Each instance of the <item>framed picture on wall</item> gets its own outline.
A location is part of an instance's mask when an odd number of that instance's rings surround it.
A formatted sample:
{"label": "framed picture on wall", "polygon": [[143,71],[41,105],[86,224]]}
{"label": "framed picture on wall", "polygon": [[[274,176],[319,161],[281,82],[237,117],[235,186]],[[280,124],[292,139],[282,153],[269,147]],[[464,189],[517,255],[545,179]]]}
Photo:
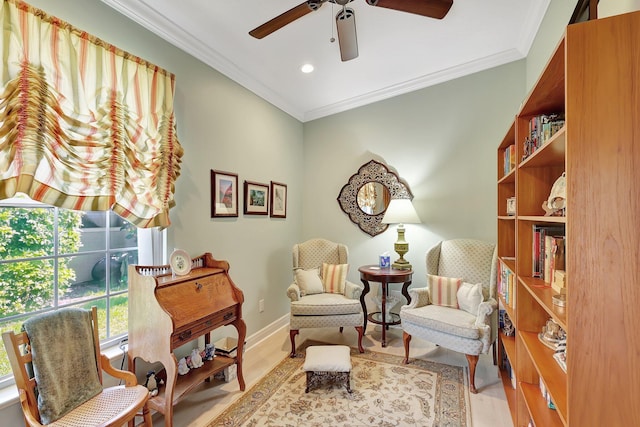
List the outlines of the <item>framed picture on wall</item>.
{"label": "framed picture on wall", "polygon": [[269,195],[269,185],[250,181],[244,181],[244,213],[248,215],[268,215]]}
{"label": "framed picture on wall", "polygon": [[211,170],[211,217],[238,217],[238,178],[237,174],[221,171]]}
{"label": "framed picture on wall", "polygon": [[271,181],[271,192],[270,215],[271,217],[280,218],[286,218],[287,202],[287,185],[277,182]]}

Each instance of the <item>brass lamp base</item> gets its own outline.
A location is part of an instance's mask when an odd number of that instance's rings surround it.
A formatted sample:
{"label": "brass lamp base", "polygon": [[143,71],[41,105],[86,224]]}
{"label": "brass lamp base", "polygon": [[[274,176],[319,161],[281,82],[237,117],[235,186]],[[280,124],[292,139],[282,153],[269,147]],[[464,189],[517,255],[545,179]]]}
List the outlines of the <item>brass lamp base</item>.
{"label": "brass lamp base", "polygon": [[397,229],[398,235],[398,239],[396,243],[394,243],[394,248],[395,252],[399,255],[399,259],[398,259],[392,264],[392,268],[400,270],[408,270],[413,269],[411,265],[408,261],[404,259],[404,255],[408,252],[409,248],[409,244],[406,242],[404,237],[405,231],[403,224],[400,224]]}
{"label": "brass lamp base", "polygon": [[412,265],[407,261],[403,258],[401,257],[392,264],[392,268],[394,269],[401,270],[410,270],[412,269]]}

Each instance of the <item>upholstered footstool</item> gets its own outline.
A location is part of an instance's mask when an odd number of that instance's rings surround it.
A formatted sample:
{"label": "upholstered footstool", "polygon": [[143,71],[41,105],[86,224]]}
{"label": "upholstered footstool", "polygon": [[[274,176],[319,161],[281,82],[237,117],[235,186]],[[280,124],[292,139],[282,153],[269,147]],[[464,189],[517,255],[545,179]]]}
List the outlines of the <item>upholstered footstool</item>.
{"label": "upholstered footstool", "polygon": [[303,369],[306,373],[307,381],[305,392],[308,393],[311,387],[314,387],[326,379],[332,377],[336,380],[340,380],[344,381],[348,392],[352,392],[350,385],[350,374],[351,368],[350,347],[341,345],[328,345],[326,346],[311,346],[306,349],[306,355]]}

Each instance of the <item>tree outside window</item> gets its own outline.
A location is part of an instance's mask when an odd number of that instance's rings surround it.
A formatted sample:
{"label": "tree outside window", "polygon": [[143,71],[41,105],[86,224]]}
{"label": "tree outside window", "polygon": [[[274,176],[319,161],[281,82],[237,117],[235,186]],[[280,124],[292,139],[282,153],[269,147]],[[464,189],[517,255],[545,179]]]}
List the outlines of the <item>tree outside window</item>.
{"label": "tree outside window", "polygon": [[[127,332],[128,300],[128,264],[138,263],[138,230],[112,212],[84,212],[61,209],[34,202],[26,198],[0,201],[0,331],[12,330],[18,332],[26,319],[37,313],[68,306],[87,308],[98,306],[101,341],[118,340]],[[4,347],[0,345],[0,378],[11,378],[11,371]]]}

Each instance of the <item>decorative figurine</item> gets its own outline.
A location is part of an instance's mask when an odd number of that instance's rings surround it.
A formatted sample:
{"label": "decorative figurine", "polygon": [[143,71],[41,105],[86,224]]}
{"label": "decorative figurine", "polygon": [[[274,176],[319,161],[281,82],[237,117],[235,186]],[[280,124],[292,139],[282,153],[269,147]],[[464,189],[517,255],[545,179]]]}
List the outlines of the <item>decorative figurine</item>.
{"label": "decorative figurine", "polygon": [[188,367],[186,358],[181,358],[178,363],[178,374],[180,375],[184,375],[188,373],[190,369]]}
{"label": "decorative figurine", "polygon": [[545,216],[565,216],[565,211],[567,194],[566,189],[566,173],[563,173],[554,183],[547,201],[543,202],[542,208],[545,210]]}
{"label": "decorative figurine", "polygon": [[215,348],[214,344],[209,343],[205,345],[204,354],[203,359],[209,361],[214,359]]}
{"label": "decorative figurine", "polygon": [[157,395],[159,386],[165,382],[161,379],[159,379],[156,375],[155,371],[151,370],[146,375],[146,380],[144,385],[149,391],[150,396],[153,397]]}
{"label": "decorative figurine", "polygon": [[195,369],[200,367],[204,365],[202,358],[198,349],[193,349],[190,358],[191,364],[191,368]]}
{"label": "decorative figurine", "polygon": [[540,341],[548,347],[555,350],[558,343],[562,340],[566,339],[566,334],[564,330],[553,319],[549,318],[549,319],[543,327],[541,332],[538,336]]}

